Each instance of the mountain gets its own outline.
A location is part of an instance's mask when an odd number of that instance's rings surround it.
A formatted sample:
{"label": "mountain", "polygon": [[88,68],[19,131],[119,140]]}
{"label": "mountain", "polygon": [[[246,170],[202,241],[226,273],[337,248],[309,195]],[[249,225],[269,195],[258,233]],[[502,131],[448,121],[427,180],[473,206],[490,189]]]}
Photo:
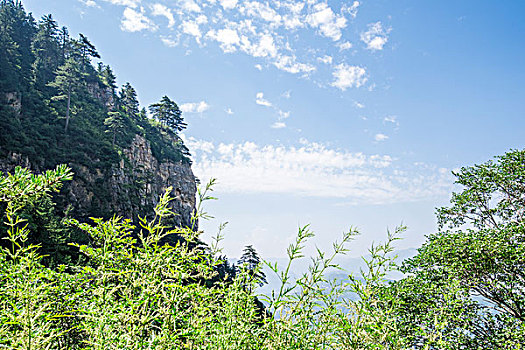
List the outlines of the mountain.
{"label": "mountain", "polygon": [[60,27],[50,14],[37,21],[27,13],[19,1],[0,0],[0,171],[12,172],[16,166],[26,167],[37,173],[65,163],[72,168],[75,175],[55,199],[57,215],[69,215],[82,220],[92,217],[109,217],[114,214],[135,220],[150,214],[159,197],[168,187],[172,186],[172,209],[176,215],[172,223],[178,226],[191,226],[191,215],[194,210],[197,180],[192,172],[189,152],[178,134],[185,127],[179,107],[165,95],[159,103],[150,107],[151,114],[140,108],[135,89],[128,83],[118,89],[115,83],[116,78],[111,68],[103,63],[94,45],[82,34],[73,39],[66,27]]}

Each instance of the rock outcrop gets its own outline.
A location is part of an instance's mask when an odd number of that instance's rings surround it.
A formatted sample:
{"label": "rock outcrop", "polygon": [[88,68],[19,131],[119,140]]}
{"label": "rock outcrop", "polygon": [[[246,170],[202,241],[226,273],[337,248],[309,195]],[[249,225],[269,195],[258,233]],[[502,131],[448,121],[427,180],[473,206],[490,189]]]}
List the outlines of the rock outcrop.
{"label": "rock outcrop", "polygon": [[[66,184],[61,194],[57,200],[60,206],[71,205],[72,215],[82,219],[86,219],[92,216],[99,217],[108,217],[114,214],[127,218],[135,218],[153,215],[153,209],[158,202],[159,198],[168,187],[172,188],[171,195],[174,199],[172,203],[172,210],[176,215],[172,220],[173,224],[184,227],[191,226],[191,218],[196,202],[196,179],[188,163],[167,161],[159,162],[153,155],[149,142],[142,136],[136,135],[129,147],[123,150],[119,162],[108,169],[104,169],[71,163],[70,165],[75,173],[74,180]],[[16,153],[11,153],[6,157],[0,160],[0,171],[13,171],[16,166],[28,167],[33,171],[38,173],[44,171],[41,164],[32,164],[28,158]]]}
{"label": "rock outcrop", "polygon": [[[174,219],[177,226],[191,226],[191,215],[195,208],[196,190],[196,180],[189,164],[180,162],[176,163],[166,162],[159,163],[152,153],[149,143],[144,137],[136,135],[130,147],[124,150],[124,156],[118,165],[112,171],[112,176],[109,184],[111,189],[112,201],[117,204],[115,211],[121,213],[125,213],[132,218],[142,214],[144,208],[152,209],[158,202],[159,197],[168,187],[172,187],[171,195],[174,199],[172,209],[178,215]],[[128,197],[130,201],[119,201],[119,199]]]}

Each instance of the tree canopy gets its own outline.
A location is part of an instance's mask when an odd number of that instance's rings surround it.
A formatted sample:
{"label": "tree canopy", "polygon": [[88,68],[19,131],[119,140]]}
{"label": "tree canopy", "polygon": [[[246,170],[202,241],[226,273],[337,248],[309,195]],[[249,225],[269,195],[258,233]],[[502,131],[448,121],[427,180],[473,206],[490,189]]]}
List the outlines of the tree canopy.
{"label": "tree canopy", "polygon": [[168,127],[175,132],[179,132],[185,129],[187,125],[183,120],[182,113],[177,104],[173,101],[167,96],[163,96],[160,102],[150,105],[149,109],[153,117]]}

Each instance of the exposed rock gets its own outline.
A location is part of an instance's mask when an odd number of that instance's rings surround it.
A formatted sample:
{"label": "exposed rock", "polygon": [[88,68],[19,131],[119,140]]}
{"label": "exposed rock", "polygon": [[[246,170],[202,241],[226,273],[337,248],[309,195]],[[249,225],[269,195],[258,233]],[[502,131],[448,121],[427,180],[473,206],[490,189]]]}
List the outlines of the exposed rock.
{"label": "exposed rock", "polygon": [[[110,182],[112,201],[118,205],[114,209],[120,213],[124,213],[131,217],[142,215],[144,208],[153,208],[158,202],[159,197],[168,187],[172,187],[171,196],[175,198],[172,210],[179,215],[175,219],[175,223],[180,226],[190,226],[192,213],[195,207],[196,181],[189,164],[168,162],[159,163],[152,153],[149,143],[144,137],[136,135],[130,147],[124,151],[125,158],[121,160],[119,165],[114,167]],[[122,202],[117,200],[124,197],[128,197],[129,201]]]}
{"label": "exposed rock", "polygon": [[15,112],[20,113],[21,111],[22,104],[22,100],[20,94],[16,92],[7,92],[3,94],[3,99],[7,105],[11,107]]}
{"label": "exposed rock", "polygon": [[104,86],[101,87],[98,83],[87,83],[87,89],[89,94],[98,100],[109,110],[113,110],[115,106],[115,98],[114,93],[110,87]]}
{"label": "exposed rock", "polygon": [[[153,156],[149,142],[144,137],[136,135],[130,147],[124,150],[121,160],[109,169],[93,168],[77,164],[70,164],[75,174],[72,182],[65,184],[63,203],[71,205],[75,216],[86,219],[92,216],[100,216],[107,217],[113,214],[134,219],[152,214],[154,206],[158,203],[159,198],[168,187],[172,187],[171,196],[175,198],[172,204],[172,210],[176,215],[172,222],[179,227],[191,226],[191,218],[196,202],[196,180],[191,169],[191,165],[186,163],[160,162]],[[37,173],[44,171],[41,165],[31,163],[28,158],[16,153],[11,153],[6,157],[0,160],[0,170],[11,172],[17,166],[26,167]]]}

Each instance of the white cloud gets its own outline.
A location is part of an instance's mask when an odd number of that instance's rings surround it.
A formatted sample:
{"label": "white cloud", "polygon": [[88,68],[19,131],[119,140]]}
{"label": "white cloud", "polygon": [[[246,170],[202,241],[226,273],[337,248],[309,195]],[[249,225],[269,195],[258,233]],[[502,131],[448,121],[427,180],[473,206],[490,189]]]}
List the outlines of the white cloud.
{"label": "white cloud", "polygon": [[306,18],[306,22],[311,26],[315,28],[319,28],[321,34],[326,37],[330,38],[335,41],[339,40],[342,36],[341,29],[345,28],[347,22],[344,16],[339,16],[335,15],[332,9],[325,3],[318,3],[313,6],[313,10]]}
{"label": "white cloud", "polygon": [[141,3],[141,0],[103,0],[105,1],[115,5],[119,5],[133,8],[137,8],[140,3]]}
{"label": "white cloud", "polygon": [[398,120],[397,122],[397,117],[393,115],[388,116],[384,117],[383,121],[386,122],[393,123],[391,124],[399,125]]}
{"label": "white cloud", "polygon": [[97,3],[93,0],[78,0],[86,6],[89,7],[99,7]]}
{"label": "white cloud", "polygon": [[374,51],[378,50],[382,50],[384,46],[388,40],[387,34],[392,30],[390,29],[385,30],[382,26],[381,22],[379,20],[378,22],[369,24],[368,27],[368,31],[361,33],[361,40],[367,45],[367,49]]}
{"label": "white cloud", "polygon": [[340,89],[343,91],[350,87],[359,87],[363,85],[367,80],[366,75],[366,71],[364,68],[357,66],[350,66],[344,63],[335,66],[333,73],[334,80],[331,85]]}
{"label": "white cloud", "polygon": [[211,107],[204,101],[199,101],[201,102],[186,103],[181,105],[180,108],[182,112],[187,113],[202,113],[208,110]]}
{"label": "white cloud", "polygon": [[358,9],[360,5],[359,1],[355,1],[352,3],[353,4],[349,6],[345,4],[342,9],[344,12],[348,12],[352,18],[356,18],[358,10]]}
{"label": "white cloud", "polygon": [[266,33],[261,35],[258,40],[254,43],[249,41],[248,37],[244,36],[241,37],[241,49],[248,54],[254,57],[274,57],[277,55],[278,51],[273,38],[270,34]]}
{"label": "white cloud", "polygon": [[301,73],[305,73],[307,74],[316,70],[316,67],[310,64],[306,63],[300,63],[296,61],[296,57],[294,56],[283,55],[278,57],[276,61],[273,63],[275,67],[284,71],[294,74]]}
{"label": "white cloud", "polygon": [[322,56],[324,57],[318,57],[317,59],[318,61],[323,63],[326,64],[331,64],[333,60],[332,56],[326,55]]}
{"label": "white cloud", "polygon": [[201,14],[200,15],[199,14],[195,20],[196,23],[200,25],[203,24],[207,23],[208,22],[208,18],[205,15]]}
{"label": "white cloud", "polygon": [[290,111],[285,112],[281,110],[279,110],[279,120],[281,120],[289,118],[290,114]]}
{"label": "white cloud", "polygon": [[168,46],[169,47],[176,47],[178,45],[178,41],[175,40],[169,37],[161,36],[160,38],[164,45]]}
{"label": "white cloud", "polygon": [[197,13],[201,12],[201,9],[199,5],[192,0],[183,0],[182,3],[182,9],[188,12],[197,12]]}
{"label": "white cloud", "polygon": [[227,28],[223,29],[216,31],[213,29],[209,31],[205,36],[209,38],[215,40],[220,43],[220,45],[223,51],[228,53],[230,52],[234,52],[238,49],[236,47],[240,42],[240,38],[236,30]]}
{"label": "white cloud", "polygon": [[379,133],[374,136],[375,141],[378,141],[379,142],[387,140],[389,137],[387,135],[380,133]]}
{"label": "white cloud", "polygon": [[278,121],[274,123],[271,126],[271,128],[278,129],[284,128],[286,127],[286,123],[284,122]]}
{"label": "white cloud", "polygon": [[224,111],[229,115],[233,115],[234,113],[232,109],[230,108],[228,108]]}
{"label": "white cloud", "polygon": [[163,16],[168,19],[168,27],[170,28],[174,26],[175,22],[175,20],[172,12],[169,8],[164,5],[157,3],[152,5],[152,15],[157,16]]}
{"label": "white cloud", "polygon": [[192,36],[196,38],[194,39],[199,43],[202,36],[202,34],[199,27],[199,24],[194,21],[184,21],[181,25],[181,26],[183,32]]}
{"label": "white cloud", "polygon": [[230,10],[235,8],[237,4],[238,0],[219,0],[220,3],[223,8],[227,10]]}
{"label": "white cloud", "polygon": [[276,27],[280,25],[282,21],[282,17],[267,3],[260,2],[256,1],[249,1],[244,3],[242,7],[239,10],[240,13],[247,16],[256,18],[261,19]]}
{"label": "white cloud", "polygon": [[265,99],[264,100],[264,96],[263,92],[258,92],[256,95],[256,104],[268,107],[272,107],[272,103]]}
{"label": "white cloud", "polygon": [[354,101],[354,106],[357,108],[362,109],[366,106],[364,104],[357,102],[359,101]]}
{"label": "white cloud", "polygon": [[[342,2],[340,7],[324,0],[309,0],[305,1],[289,0],[262,1],[256,0],[129,0],[77,0],[85,3],[105,1],[120,6],[126,6],[121,28],[126,31],[163,30],[158,36],[168,46],[183,44],[189,53],[195,43],[187,39],[194,39],[200,48],[210,45],[220,46],[224,53],[241,52],[258,59],[252,63],[259,70],[266,68],[270,71],[272,66],[279,70],[308,79],[315,77],[315,82],[320,86],[330,85],[330,76],[321,76],[326,70],[323,64],[329,65],[334,71],[333,85],[343,90],[351,86],[360,86],[366,80],[364,68],[360,68],[358,63],[352,71],[344,71],[336,58],[342,54],[337,51],[350,50],[353,44],[342,34],[352,18],[356,17],[361,2],[354,0]],[[361,34],[361,40],[369,40],[366,44],[371,49],[378,49],[383,47],[389,31],[384,29],[380,21],[369,25],[368,31]],[[357,75],[353,81],[344,80],[344,75],[353,72]],[[152,16],[161,16],[166,18],[169,31],[160,23],[165,19]],[[314,33],[320,36],[315,40],[309,40]],[[319,70],[319,75],[313,75]]]}
{"label": "white cloud", "polygon": [[338,44],[337,45],[341,52],[342,51],[350,49],[353,46],[351,42],[346,41]]}
{"label": "white cloud", "polygon": [[135,32],[145,30],[156,31],[157,27],[149,18],[144,15],[144,10],[142,7],[139,12],[138,12],[129,7],[124,10],[122,21],[121,19],[121,29],[125,31],[131,32]]}
{"label": "white cloud", "polygon": [[281,93],[281,96],[286,99],[290,99],[291,95],[291,90],[289,90],[285,91],[282,95]]}
{"label": "white cloud", "polygon": [[303,140],[298,147],[290,147],[270,145],[261,146],[252,142],[217,144],[191,138],[184,141],[194,155],[193,169],[196,175],[204,181],[212,177],[218,178],[217,192],[228,193],[284,193],[309,197],[343,198],[356,203],[390,203],[425,199],[448,194],[453,183],[449,174],[424,165],[400,172],[393,158],[388,155],[368,155],[330,148],[322,144]]}

